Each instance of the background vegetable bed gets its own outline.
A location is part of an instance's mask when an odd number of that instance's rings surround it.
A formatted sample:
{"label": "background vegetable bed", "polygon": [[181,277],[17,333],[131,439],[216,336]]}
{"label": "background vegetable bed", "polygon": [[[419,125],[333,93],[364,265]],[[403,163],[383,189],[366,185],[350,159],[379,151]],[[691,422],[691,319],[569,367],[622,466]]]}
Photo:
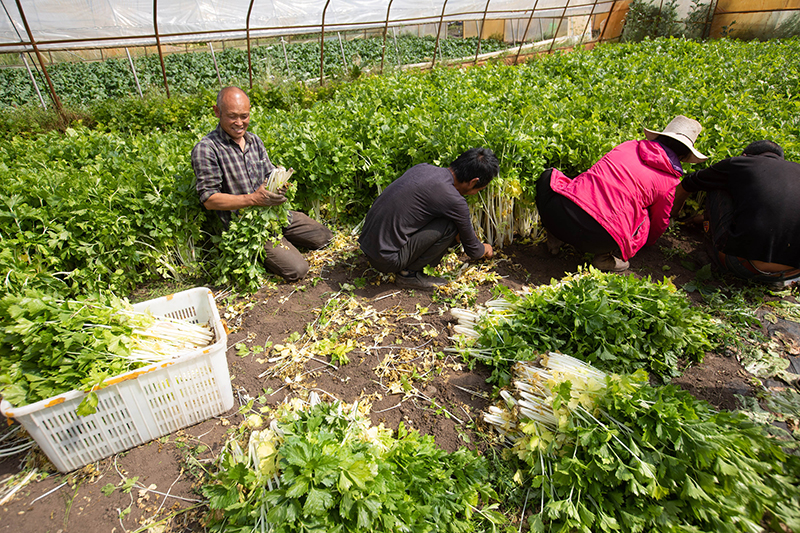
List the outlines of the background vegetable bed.
{"label": "background vegetable bed", "polygon": [[[800,151],[796,133],[800,128],[798,41],[749,43],[722,40],[703,44],[680,40],[660,40],[638,44],[605,46],[586,52],[549,56],[518,67],[490,66],[484,68],[440,70],[431,73],[366,78],[344,86],[309,107],[288,104],[289,110],[255,106],[252,127],[264,140],[275,163],[296,169],[297,195],[294,207],[311,211],[332,225],[349,226],[360,220],[379,191],[411,165],[422,162],[446,165],[468,146],[490,146],[501,159],[501,179],[518,183],[518,201],[531,205],[533,185],[542,170],[551,165],[573,174],[586,168],[617,143],[641,136],[641,126],[659,127],[679,112],[697,119],[706,126],[697,144],[713,161],[736,153],[752,139],[769,138],[783,144],[788,159],[797,159]],[[70,294],[107,288],[124,294],[145,280],[200,272],[215,254],[206,237],[207,217],[194,197],[189,152],[198,139],[214,127],[211,93],[200,99],[207,105],[205,115],[188,117],[163,132],[160,117],[152,113],[88,129],[76,126],[66,133],[8,137],[0,148],[0,218],[4,232],[0,255],[5,288],[13,290],[25,283],[45,284]]]}

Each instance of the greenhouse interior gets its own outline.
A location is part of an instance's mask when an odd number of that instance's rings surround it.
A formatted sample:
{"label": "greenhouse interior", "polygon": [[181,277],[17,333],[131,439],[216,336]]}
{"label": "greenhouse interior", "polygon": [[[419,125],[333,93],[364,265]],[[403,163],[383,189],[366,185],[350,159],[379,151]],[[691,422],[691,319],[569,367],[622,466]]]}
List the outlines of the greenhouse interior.
{"label": "greenhouse interior", "polygon": [[800,532],[800,210],[800,0],[332,0],[260,1],[0,0],[0,473],[1,531],[162,533],[179,532]]}

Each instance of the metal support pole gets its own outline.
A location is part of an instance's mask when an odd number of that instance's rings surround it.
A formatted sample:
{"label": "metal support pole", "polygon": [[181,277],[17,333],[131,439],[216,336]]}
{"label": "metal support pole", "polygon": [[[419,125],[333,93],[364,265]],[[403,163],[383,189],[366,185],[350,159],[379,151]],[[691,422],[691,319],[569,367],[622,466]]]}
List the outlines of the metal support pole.
{"label": "metal support pole", "polygon": [[614,0],[606,18],[606,22],[603,27],[603,29],[598,40],[599,44],[603,41],[605,34],[610,22],[612,13],[613,13],[616,6],[618,0]]}
{"label": "metal support pole", "polygon": [[222,88],[222,82],[220,73],[217,61],[215,56],[215,52],[213,48],[213,44],[210,42],[208,43],[215,69],[217,75],[220,88],[221,90]]}
{"label": "metal support pole", "polygon": [[383,31],[383,42],[382,47],[381,66],[380,71],[383,75],[386,47],[386,42],[388,26],[389,22],[390,12],[393,0],[390,0],[387,8],[386,19]]}
{"label": "metal support pole", "polygon": [[134,63],[127,47],[125,49],[129,63],[134,79],[138,94],[141,100],[143,96]]}
{"label": "metal support pole", "polygon": [[441,13],[439,25],[436,38],[434,47],[434,51],[431,68],[434,68],[435,66],[439,44],[441,29],[443,22],[443,18],[446,10],[447,0],[444,0],[442,11]]}
{"label": "metal support pole", "polygon": [[281,43],[284,56],[286,65],[287,73],[287,75],[290,75],[290,69],[287,52],[286,49],[285,41],[283,36],[281,36]]}
{"label": "metal support pole", "polygon": [[706,13],[706,25],[703,31],[703,37],[707,38],[711,36],[711,25],[714,24],[714,18],[717,13],[717,4],[714,3],[714,0],[710,0],[708,3],[708,13]]}
{"label": "metal support pole", "polygon": [[63,108],[59,98],[55,91],[54,86],[45,66],[44,59],[36,43],[24,12],[22,8],[20,0],[16,0],[17,7],[20,14],[31,44],[33,48],[42,69],[43,74],[48,84],[53,101],[59,114],[63,116]]}
{"label": "metal support pole", "polygon": [[548,54],[552,53],[557,36],[559,32],[568,8],[569,6],[570,0],[567,1],[563,9],[561,18],[559,19],[559,23],[553,36],[551,43],[550,49],[548,50]]}
{"label": "metal support pole", "polygon": [[344,50],[341,36],[340,32],[337,32],[338,40],[339,40],[340,48],[342,56],[343,63],[343,67],[346,72],[347,68],[347,63]]}
{"label": "metal support pole", "polygon": [[48,108],[38,86],[37,82],[24,53],[20,53],[20,57],[21,57],[24,63],[36,93],[44,110]]}
{"label": "metal support pole", "polygon": [[534,6],[531,11],[531,14],[528,20],[525,31],[523,35],[522,41],[515,57],[514,64],[518,64],[518,59],[520,55],[526,37],[536,9],[538,5],[539,0],[535,0]]}
{"label": "metal support pole", "polygon": [[399,47],[397,41],[396,28],[392,27],[393,33],[393,37],[396,53],[396,59],[398,67],[402,66],[401,65],[401,59],[399,51]]}
{"label": "metal support pole", "polygon": [[487,0],[484,11],[483,16],[480,27],[478,30],[478,41],[476,49],[476,53],[474,63],[477,64],[481,48],[482,36],[482,28],[484,27],[489,7],[490,1],[492,0]]}
{"label": "metal support pole", "polygon": [[586,24],[582,33],[580,43],[583,43],[583,40],[586,33],[589,28],[589,26],[591,23],[595,10],[597,6],[598,0],[595,0],[593,6]]}
{"label": "metal support pole", "polygon": [[320,86],[324,86],[324,48],[325,26],[325,18],[326,12],[331,0],[326,0],[322,15],[321,27],[320,50]]}
{"label": "metal support pole", "polygon": [[163,53],[161,45],[157,19],[158,19],[157,0],[154,0],[153,5],[154,30],[155,34],[156,43],[158,51],[162,73],[164,85],[166,92],[167,98],[170,98],[170,93],[167,78]]}
{"label": "metal support pole", "polygon": [[251,52],[250,27],[250,21],[254,0],[250,0],[250,2],[247,14],[246,25],[246,37],[247,47],[248,65],[249,83],[249,87],[252,91],[253,83],[252,65]]}

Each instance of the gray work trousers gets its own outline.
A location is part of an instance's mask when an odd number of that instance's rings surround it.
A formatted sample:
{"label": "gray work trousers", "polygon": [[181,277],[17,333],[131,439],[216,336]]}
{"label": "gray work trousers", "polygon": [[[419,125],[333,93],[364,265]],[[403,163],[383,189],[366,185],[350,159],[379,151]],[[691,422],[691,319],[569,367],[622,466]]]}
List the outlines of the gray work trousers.
{"label": "gray work trousers", "polygon": [[418,231],[410,236],[405,245],[391,258],[375,258],[367,256],[368,261],[377,270],[384,273],[395,273],[406,270],[413,271],[420,271],[426,266],[437,266],[449,248],[454,244],[458,232],[455,223],[448,219],[440,218],[434,220]]}
{"label": "gray work trousers", "polygon": [[290,224],[285,228],[279,245],[275,246],[271,243],[265,244],[264,266],[272,272],[281,276],[287,281],[295,281],[304,277],[309,269],[309,264],[297,248],[319,249],[327,245],[333,236],[331,231],[325,226],[300,212],[290,211]]}

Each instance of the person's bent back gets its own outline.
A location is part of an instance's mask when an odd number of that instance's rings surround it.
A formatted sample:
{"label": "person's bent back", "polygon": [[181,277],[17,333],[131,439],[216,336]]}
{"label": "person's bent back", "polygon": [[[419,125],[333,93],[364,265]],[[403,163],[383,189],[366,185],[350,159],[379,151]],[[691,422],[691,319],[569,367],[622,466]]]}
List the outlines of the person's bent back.
{"label": "person's bent back", "polygon": [[473,148],[461,154],[449,167],[443,168],[428,164],[415,165],[387,187],[376,200],[366,216],[359,240],[361,249],[373,267],[382,273],[395,273],[396,284],[411,288],[430,288],[445,283],[443,279],[424,275],[424,266],[437,266],[450,247],[460,240],[470,259],[490,258],[494,252],[489,244],[480,242],[472,227],[468,205],[464,197],[476,194],[485,188],[499,172],[499,163],[492,151],[486,148]]}
{"label": "person's bent back", "polygon": [[779,286],[789,285],[800,278],[800,185],[800,164],[785,160],[782,148],[774,142],[765,140],[752,143],[745,148],[742,155],[722,160],[708,168],[687,175],[678,188],[676,195],[676,213],[690,192],[707,191],[706,208],[707,228],[714,250],[711,256],[717,266],[742,278]]}

